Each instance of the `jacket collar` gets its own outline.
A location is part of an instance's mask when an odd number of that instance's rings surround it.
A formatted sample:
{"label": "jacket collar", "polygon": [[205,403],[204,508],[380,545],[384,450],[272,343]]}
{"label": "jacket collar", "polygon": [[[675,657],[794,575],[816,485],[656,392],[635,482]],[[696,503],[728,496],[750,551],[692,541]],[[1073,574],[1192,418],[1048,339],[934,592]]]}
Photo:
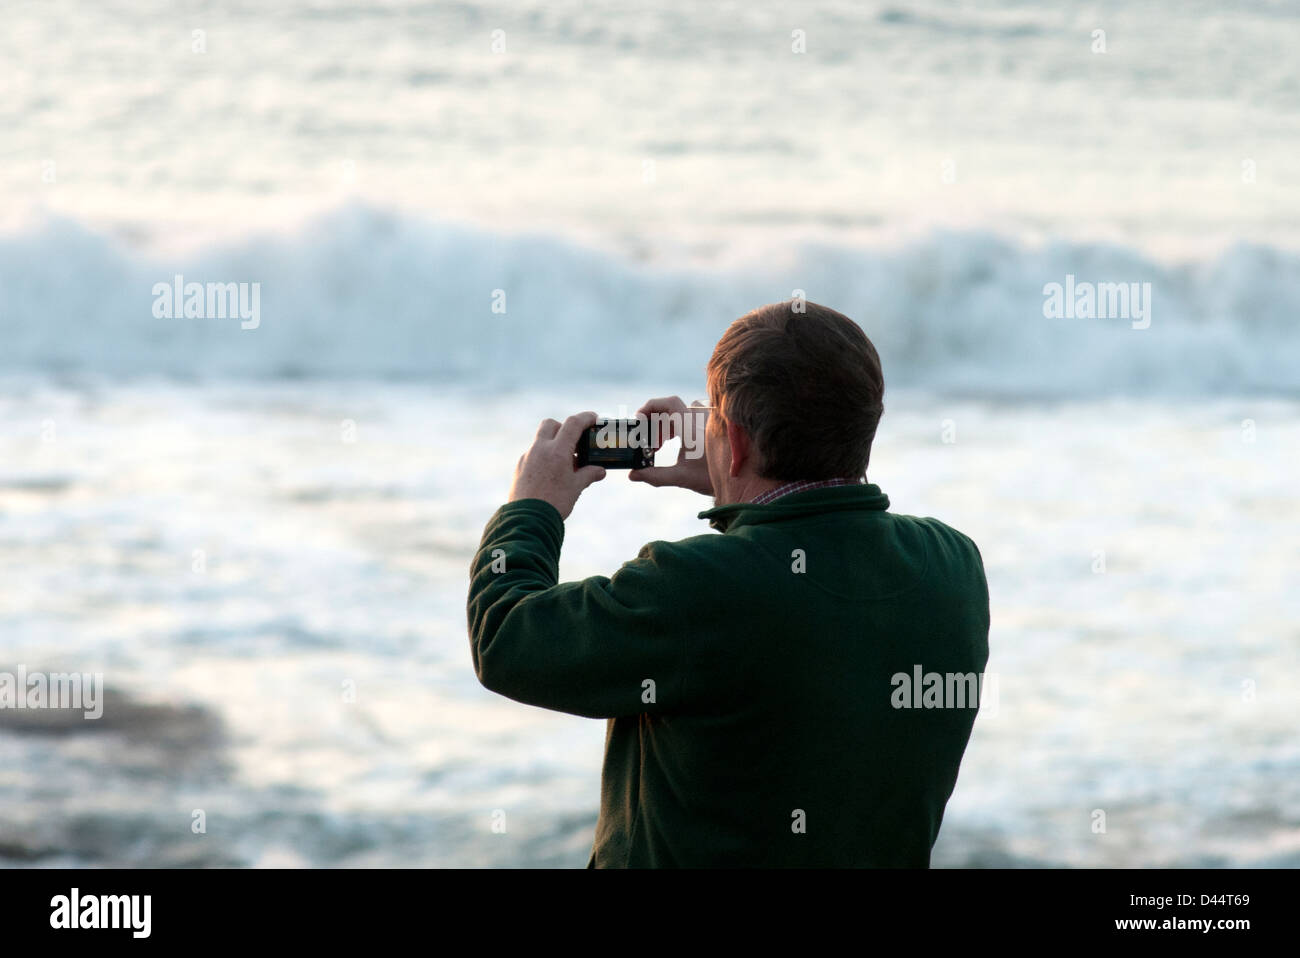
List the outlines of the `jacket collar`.
{"label": "jacket collar", "polygon": [[707,520],[712,528],[725,533],[742,525],[775,521],[811,514],[845,510],[885,511],[889,508],[889,499],[876,484],[864,484],[823,488],[790,494],[768,504],[736,503],[719,506],[700,512],[697,517]]}

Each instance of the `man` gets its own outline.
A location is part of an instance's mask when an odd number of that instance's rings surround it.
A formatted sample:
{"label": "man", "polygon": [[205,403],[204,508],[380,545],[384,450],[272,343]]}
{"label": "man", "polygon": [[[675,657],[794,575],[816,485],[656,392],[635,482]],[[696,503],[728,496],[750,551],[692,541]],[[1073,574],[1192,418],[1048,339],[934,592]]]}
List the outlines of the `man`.
{"label": "man", "polygon": [[[938,521],[891,514],[887,497],[864,477],[882,407],[883,381],[877,352],[857,324],[829,308],[802,302],[763,306],[730,325],[707,366],[710,408],[686,407],[677,397],[649,401],[639,413],[707,416],[703,457],[630,473],[635,481],[688,488],[714,497],[715,507],[699,513],[717,531],[676,542],[652,541],[612,576],[557,583],[564,521],[584,488],[605,476],[599,467],[575,468],[574,447],[595,413],[542,422],[535,443],[519,461],[509,500],[489,521],[472,565],[468,609],[472,659],[482,685],[519,702],[608,721],[600,811],[589,867],[836,866],[926,867],[975,717],[978,696],[961,692],[979,679],[988,657],[989,604],[981,556],[971,539]],[[937,693],[929,674],[949,677]]]}

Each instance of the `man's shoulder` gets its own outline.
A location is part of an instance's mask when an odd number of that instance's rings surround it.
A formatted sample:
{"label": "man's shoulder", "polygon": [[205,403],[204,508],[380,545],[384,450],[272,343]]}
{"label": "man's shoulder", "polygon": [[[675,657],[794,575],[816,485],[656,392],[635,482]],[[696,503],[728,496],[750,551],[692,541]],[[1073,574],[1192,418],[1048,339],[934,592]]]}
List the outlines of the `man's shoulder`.
{"label": "man's shoulder", "polygon": [[708,533],[675,540],[653,540],[642,546],[635,558],[624,563],[614,576],[649,575],[656,579],[698,584],[706,589],[725,588],[727,582],[745,579],[753,574],[753,561],[756,557],[752,544],[731,536],[714,533]]}
{"label": "man's shoulder", "polygon": [[726,536],[715,532],[696,535],[676,540],[654,540],[645,544],[638,553],[638,559],[671,566],[688,565],[714,565],[731,561],[749,550],[748,544],[733,536]]}
{"label": "man's shoulder", "polygon": [[909,515],[892,514],[895,519],[918,524],[935,537],[960,545],[964,549],[972,550],[978,555],[979,551],[976,543],[970,536],[940,519],[930,516],[921,517]]}
{"label": "man's shoulder", "polygon": [[928,558],[927,564],[933,573],[945,568],[950,570],[965,569],[978,572],[982,578],[984,572],[982,553],[972,537],[934,516],[917,516],[890,512],[889,521],[912,531],[913,535],[923,540]]}
{"label": "man's shoulder", "polygon": [[624,562],[608,579],[610,586],[625,596],[639,595],[652,604],[673,609],[678,614],[695,614],[701,609],[726,605],[720,600],[743,594],[754,573],[753,564],[737,550],[743,544],[721,541],[731,537],[716,534],[705,534],[677,540],[653,540],[642,546],[636,557]]}

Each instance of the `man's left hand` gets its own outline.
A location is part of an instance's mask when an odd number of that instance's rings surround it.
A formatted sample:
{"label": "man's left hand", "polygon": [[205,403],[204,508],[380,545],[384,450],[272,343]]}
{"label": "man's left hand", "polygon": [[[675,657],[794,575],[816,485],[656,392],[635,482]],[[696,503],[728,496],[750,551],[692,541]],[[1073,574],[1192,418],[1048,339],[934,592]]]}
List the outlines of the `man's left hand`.
{"label": "man's left hand", "polygon": [[555,507],[563,519],[567,519],[583,490],[591,484],[604,478],[606,473],[603,467],[591,465],[575,469],[575,451],[582,432],[597,422],[596,412],[583,412],[569,417],[563,424],[551,419],[544,420],[539,426],[533,445],[518,461],[508,501],[532,498],[544,500]]}

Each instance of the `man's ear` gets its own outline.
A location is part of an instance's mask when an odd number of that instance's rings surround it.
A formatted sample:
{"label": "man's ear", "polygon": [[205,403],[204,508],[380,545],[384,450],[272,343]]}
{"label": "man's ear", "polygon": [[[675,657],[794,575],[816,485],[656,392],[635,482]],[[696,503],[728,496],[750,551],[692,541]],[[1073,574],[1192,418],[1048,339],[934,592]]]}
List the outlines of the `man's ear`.
{"label": "man's ear", "polygon": [[735,477],[739,476],[741,469],[751,456],[750,440],[745,430],[734,422],[729,421],[726,426],[731,455],[729,475]]}

